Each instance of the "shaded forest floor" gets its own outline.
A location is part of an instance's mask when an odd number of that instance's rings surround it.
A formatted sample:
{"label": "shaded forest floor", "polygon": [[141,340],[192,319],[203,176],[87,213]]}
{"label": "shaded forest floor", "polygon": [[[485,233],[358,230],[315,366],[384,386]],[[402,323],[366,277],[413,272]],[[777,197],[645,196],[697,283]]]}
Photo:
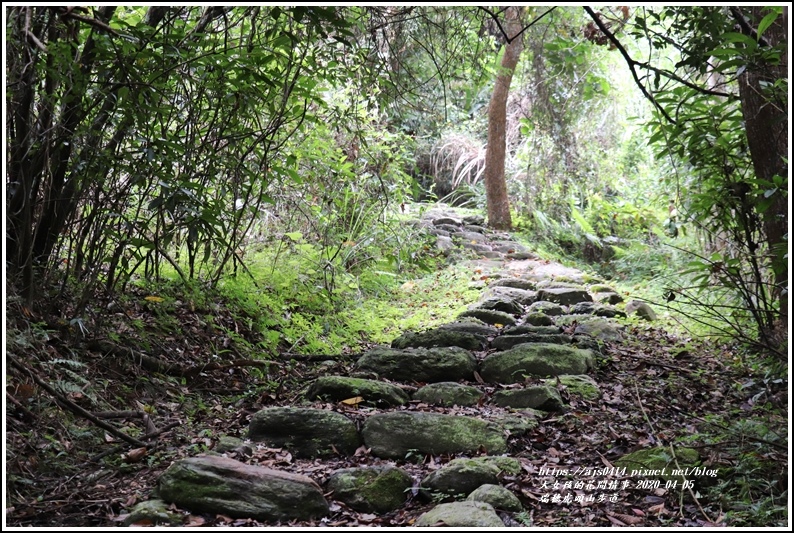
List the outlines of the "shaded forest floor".
{"label": "shaded forest floor", "polygon": [[[244,316],[219,301],[206,310],[185,302],[168,319],[179,324],[179,331],[162,332],[162,315],[145,303],[148,293],[141,291],[123,302],[97,299],[95,309],[115,309],[101,330],[81,331],[81,326],[27,309],[12,298],[7,302],[6,489],[6,526],[35,527],[118,526],[135,503],[148,499],[161,473],[175,460],[212,450],[222,435],[245,437],[251,415],[264,407],[295,404],[308,381],[323,374],[347,375],[356,357],[353,353],[328,356],[283,353],[275,360],[263,361],[229,337],[228,331],[256,346],[259,334],[250,330]],[[508,526],[786,526],[788,522],[788,383],[742,362],[741,353],[730,347],[675,336],[660,329],[634,322],[627,325],[624,342],[606,346],[592,375],[601,387],[601,397],[593,402],[570,397],[568,412],[549,414],[528,434],[511,438],[509,455],[520,459],[525,471],[501,480],[524,503],[525,513],[501,515]],[[693,491],[641,485],[636,478],[603,476],[605,488],[593,502],[554,502],[554,482],[564,482],[540,468],[609,467],[614,459],[635,450],[674,444],[698,449],[704,469],[719,469],[718,477],[698,477]],[[436,503],[411,497],[401,509],[381,516],[358,513],[332,500],[332,514],[315,522],[268,524],[216,515],[184,514],[184,526],[408,526]],[[374,460],[363,447],[355,456],[307,460],[293,458],[287,450],[259,447],[246,462],[310,476],[321,485],[335,469],[371,464]],[[421,455],[396,462],[418,480],[454,457]],[[444,409],[413,403],[407,408],[475,415],[481,407]],[[339,405],[322,406],[361,418],[377,411]],[[137,338],[124,323],[137,320],[149,334]],[[215,328],[202,319],[209,312],[215,316]],[[80,407],[93,414],[93,421],[79,414]]]}

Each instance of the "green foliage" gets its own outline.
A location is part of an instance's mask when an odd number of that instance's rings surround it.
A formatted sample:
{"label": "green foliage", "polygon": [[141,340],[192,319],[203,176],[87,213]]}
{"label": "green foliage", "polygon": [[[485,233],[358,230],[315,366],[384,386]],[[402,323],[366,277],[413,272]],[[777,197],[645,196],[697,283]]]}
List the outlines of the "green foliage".
{"label": "green foliage", "polygon": [[[100,22],[92,25],[75,20],[33,40],[24,37],[25,27],[47,28],[57,9],[16,7],[10,14],[12,49],[10,71],[15,85],[8,102],[19,109],[10,128],[17,131],[11,156],[14,213],[10,236],[13,272],[22,275],[25,293],[32,296],[33,256],[37,267],[90,281],[86,294],[100,281],[110,290],[142,269],[144,276],[159,275],[163,262],[169,262],[186,280],[202,273],[216,280],[226,265],[237,260],[236,251],[250,227],[250,216],[268,203],[267,186],[294,179],[294,159],[276,152],[290,137],[312,124],[313,109],[322,105],[316,79],[337,80],[348,74],[344,66],[332,59],[342,51],[320,40],[338,41],[351,34],[334,9],[311,7],[278,8],[108,7],[83,11]],[[53,198],[45,212],[34,211],[34,199],[43,194]],[[185,253],[186,272],[176,265]],[[28,156],[38,162],[32,166],[23,162]],[[70,259],[55,261],[58,251]],[[57,120],[53,109],[64,106]],[[50,153],[48,146],[58,146],[59,153]],[[32,234],[26,224],[40,226]],[[96,31],[104,25],[114,31]]]}
{"label": "green foliage", "polygon": [[[657,146],[657,157],[671,166],[665,178],[668,187],[676,192],[679,215],[709,241],[704,251],[689,250],[693,258],[676,290],[692,307],[692,313],[710,317],[709,322],[720,322],[737,338],[778,351],[771,336],[779,304],[774,295],[782,290],[769,279],[773,265],[785,264],[783,243],[769,244],[764,220],[767,211],[776,199],[787,194],[787,179],[777,176],[771,181],[757,177],[749,149],[742,107],[736,92],[736,80],[749,64],[779,63],[781,47],[760,47],[755,39],[733,31],[733,22],[720,8],[706,7],[683,10],[672,8],[650,13],[654,26],[652,45],[660,49],[669,47],[669,37],[662,38],[657,31],[660,26],[685,44],[680,61],[675,66],[688,74],[718,76],[722,78],[721,95],[706,91],[695,84],[678,83],[660,86],[658,73],[655,82],[658,112],[650,123],[652,134],[649,141]],[[679,220],[667,219],[669,234],[677,234]],[[768,27],[775,14],[774,10],[761,22]],[[652,28],[644,19],[637,22],[642,29]],[[771,92],[768,105],[773,105],[777,97]],[[748,327],[756,333],[747,335]]]}

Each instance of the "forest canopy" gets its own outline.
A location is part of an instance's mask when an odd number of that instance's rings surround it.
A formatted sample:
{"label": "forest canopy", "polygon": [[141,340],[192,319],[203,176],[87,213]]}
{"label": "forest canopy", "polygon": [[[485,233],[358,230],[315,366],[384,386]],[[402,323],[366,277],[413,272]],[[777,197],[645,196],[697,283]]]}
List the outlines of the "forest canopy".
{"label": "forest canopy", "polygon": [[[566,253],[600,264],[632,257],[631,242],[688,237],[670,244],[692,255],[684,276],[665,289],[668,301],[678,297],[727,321],[729,331],[742,332],[746,320],[755,325],[753,338],[770,347],[787,322],[788,236],[787,11],[782,7],[545,7],[497,8],[412,6],[328,7],[10,6],[6,11],[7,268],[10,282],[29,303],[45,297],[48,287],[78,283],[80,295],[70,314],[79,317],[95,291],[116,292],[133,279],[158,277],[164,264],[183,280],[200,279],[216,284],[226,273],[246,268],[242,251],[254,239],[282,239],[319,245],[323,259],[336,272],[349,271],[378,256],[408,261],[372,232],[387,232],[386,214],[409,201],[436,199],[486,207],[492,227],[522,227]],[[707,302],[702,297],[714,288],[727,300]],[[334,289],[325,267],[325,288]]]}

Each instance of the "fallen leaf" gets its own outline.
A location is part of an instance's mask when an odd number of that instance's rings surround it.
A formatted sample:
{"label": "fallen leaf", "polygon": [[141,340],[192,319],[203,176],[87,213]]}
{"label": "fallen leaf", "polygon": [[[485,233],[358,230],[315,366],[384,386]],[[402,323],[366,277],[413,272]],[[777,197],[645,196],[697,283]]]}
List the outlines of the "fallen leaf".
{"label": "fallen leaf", "polygon": [[358,396],[355,397],[349,398],[341,401],[341,403],[346,404],[344,405],[356,406],[362,402],[364,397]]}
{"label": "fallen leaf", "polygon": [[142,447],[131,450],[122,457],[128,463],[134,463],[139,461],[147,455],[148,451],[146,447]]}

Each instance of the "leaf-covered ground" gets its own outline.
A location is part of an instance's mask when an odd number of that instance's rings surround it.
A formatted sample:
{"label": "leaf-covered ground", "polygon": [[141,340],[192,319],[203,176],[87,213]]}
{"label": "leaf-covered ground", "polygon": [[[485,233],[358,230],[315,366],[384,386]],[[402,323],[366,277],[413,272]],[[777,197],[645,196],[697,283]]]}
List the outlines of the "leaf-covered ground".
{"label": "leaf-covered ground", "polygon": [[[135,503],[148,498],[160,475],[174,460],[212,450],[221,435],[245,437],[250,416],[263,407],[295,404],[304,386],[316,376],[348,373],[356,354],[342,354],[336,358],[284,354],[265,365],[239,346],[255,346],[258,336],[247,328],[245,318],[234,314],[220,302],[211,309],[200,309],[185,301],[164,318],[143,292],[122,302],[97,301],[96,309],[113,309],[103,317],[101,330],[83,331],[80,324],[57,322],[11,302],[8,307],[6,434],[6,526],[117,526]],[[594,376],[601,388],[601,398],[590,402],[569,396],[570,410],[548,416],[530,434],[510,439],[510,455],[523,461],[523,473],[501,481],[523,501],[526,512],[502,516],[508,526],[684,526],[787,525],[788,454],[787,433],[788,394],[786,381],[748,370],[733,351],[723,346],[676,337],[652,327],[634,323],[626,328],[626,342],[609,346],[599,358]],[[718,478],[698,477],[695,490],[668,489],[649,478],[614,475],[613,461],[628,452],[673,443],[698,449],[704,469],[720,469]],[[322,484],[335,469],[382,462],[362,448],[353,456],[298,461],[286,450],[259,447],[244,461],[309,476]],[[435,504],[412,497],[400,510],[379,516],[358,513],[332,500],[332,513],[321,520],[279,525],[302,526],[408,526]],[[419,480],[454,457],[448,456],[414,456],[397,463]],[[184,513],[184,526],[265,526],[252,520]],[[444,409],[413,403],[408,408],[478,416],[494,406]],[[339,405],[323,405],[361,421],[376,411]],[[559,468],[572,472],[579,468],[607,469],[596,475],[559,475]],[[93,422],[75,413],[80,407],[93,414]],[[210,327],[203,316],[210,311],[216,319]],[[97,426],[106,423],[114,432]]]}

